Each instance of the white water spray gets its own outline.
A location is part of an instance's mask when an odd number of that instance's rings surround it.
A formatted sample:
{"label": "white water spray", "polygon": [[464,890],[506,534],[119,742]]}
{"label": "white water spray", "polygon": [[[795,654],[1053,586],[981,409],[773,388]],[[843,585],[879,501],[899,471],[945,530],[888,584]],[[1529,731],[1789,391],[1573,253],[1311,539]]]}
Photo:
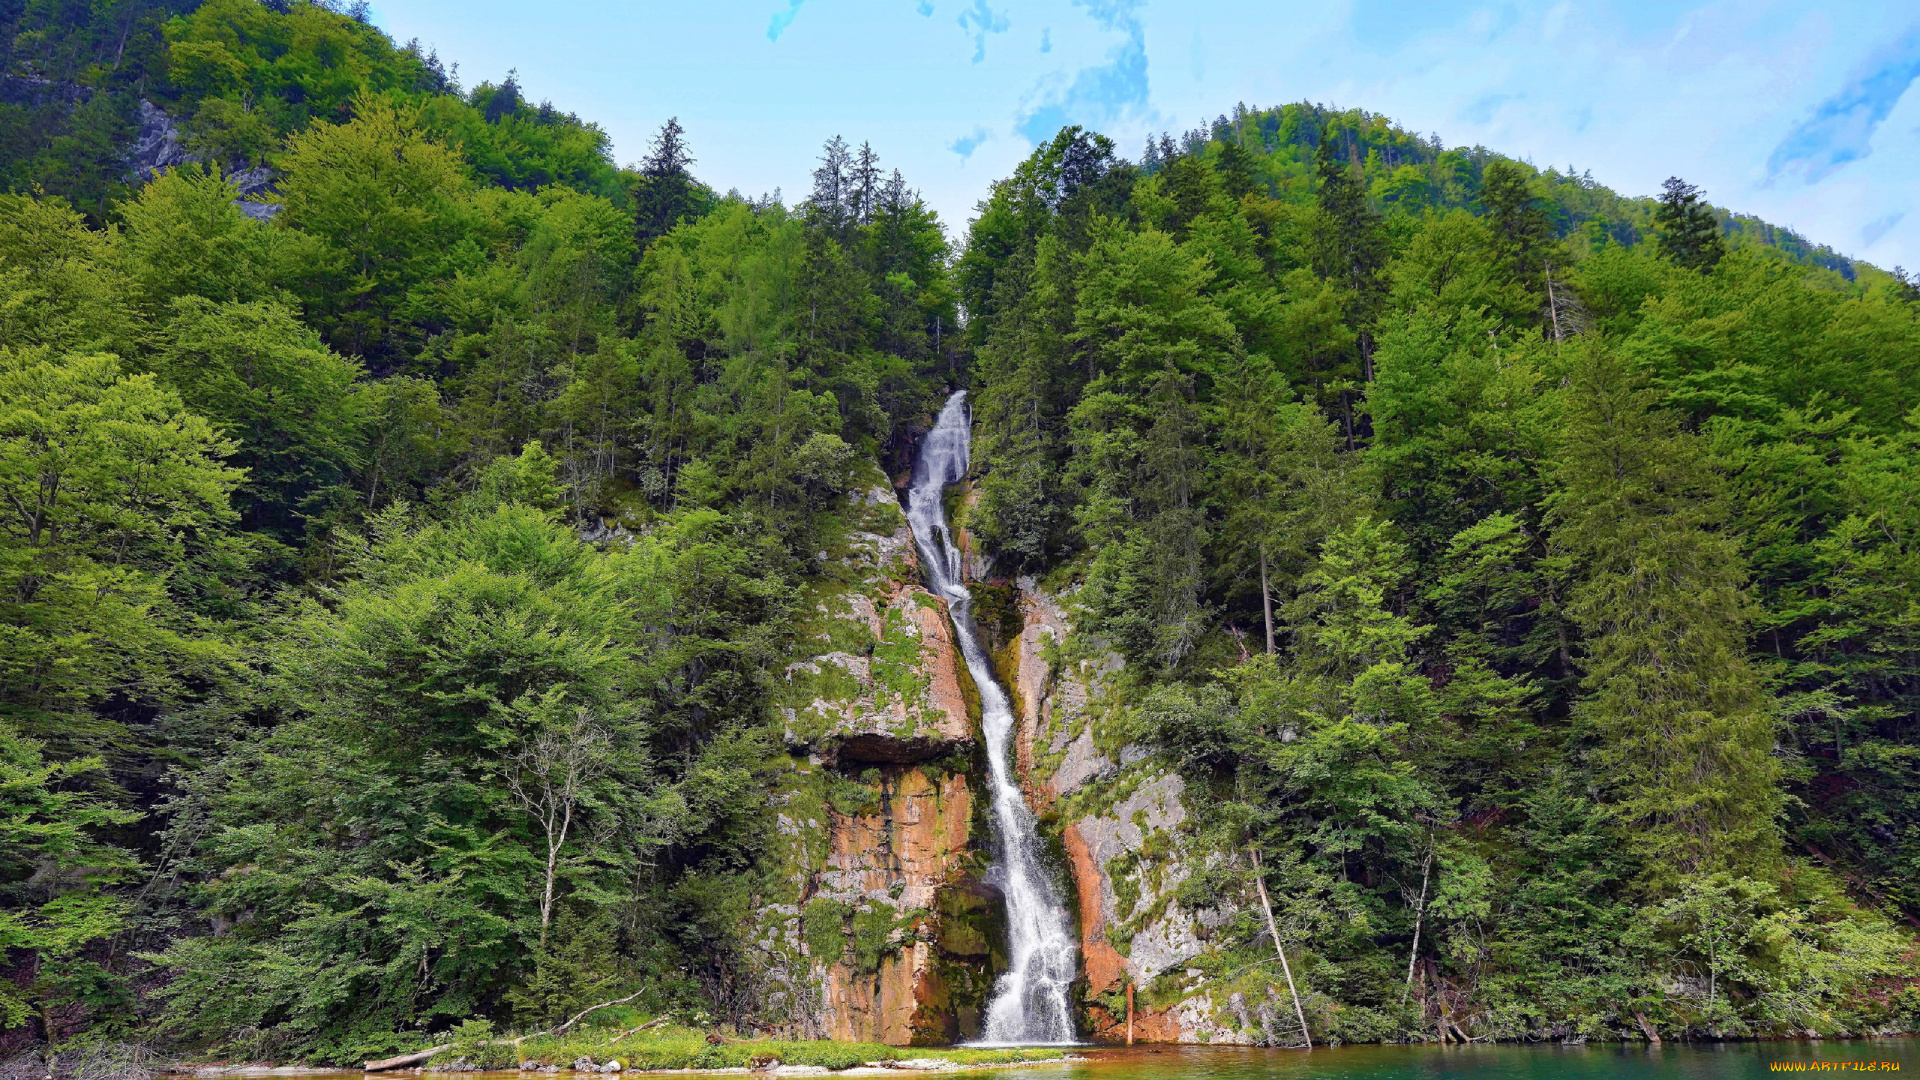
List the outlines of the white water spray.
{"label": "white water spray", "polygon": [[1010,965],[996,982],[979,1045],[1062,1045],[1076,1042],[1068,992],[1076,973],[1076,949],[1063,906],[1042,863],[1034,819],[1013,776],[1010,760],[1014,718],[1007,694],[996,678],[971,616],[971,595],[962,582],[961,556],[952,538],[941,501],[945,487],[965,477],[969,462],[970,426],[963,390],[950,397],[918,452],[908,499],[908,518],[932,590],[948,601],[964,660],[979,690],[988,755],[996,852],[988,879],[1005,894]]}

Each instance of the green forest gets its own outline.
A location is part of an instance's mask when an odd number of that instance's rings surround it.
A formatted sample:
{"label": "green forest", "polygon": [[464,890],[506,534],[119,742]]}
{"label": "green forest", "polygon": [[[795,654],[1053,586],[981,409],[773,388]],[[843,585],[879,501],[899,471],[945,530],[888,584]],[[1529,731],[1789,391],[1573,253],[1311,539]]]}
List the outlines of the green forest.
{"label": "green forest", "polygon": [[[749,916],[773,885],[771,788],[790,757],[776,705],[800,629],[881,474],[904,485],[916,439],[956,389],[974,405],[973,472],[957,513],[997,583],[1065,597],[1075,623],[1062,654],[1121,658],[1098,736],[1182,777],[1194,836],[1257,862],[1210,861],[1180,887],[1196,898],[1262,878],[1321,1041],[1720,1037],[1920,1031],[1920,283],[1719,207],[1678,178],[1647,199],[1478,148],[1449,148],[1360,110],[1244,107],[1129,158],[1103,135],[1069,127],[992,188],[970,223],[942,222],[869,144],[827,143],[804,201],[748,197],[697,177],[698,134],[667,120],[639,162],[621,167],[596,125],[527,96],[511,73],[467,89],[436,55],[388,40],[356,7],[298,0],[24,0],[0,11],[0,709],[0,1049],[139,1043],[177,1057],[337,1064],[554,1024],[602,1001],[731,1035],[792,1034],[767,1008]],[[1270,955],[1266,925],[1246,912],[1222,925],[1223,955]],[[157,129],[171,157],[142,165],[129,148]]]}

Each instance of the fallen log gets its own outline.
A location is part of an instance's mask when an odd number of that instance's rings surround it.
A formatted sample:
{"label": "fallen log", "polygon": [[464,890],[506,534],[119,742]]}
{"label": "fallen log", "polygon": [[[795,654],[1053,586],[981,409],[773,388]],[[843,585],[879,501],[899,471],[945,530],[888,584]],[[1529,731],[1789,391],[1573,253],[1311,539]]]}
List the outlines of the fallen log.
{"label": "fallen log", "polygon": [[423,1063],[436,1054],[453,1048],[454,1044],[449,1043],[436,1046],[420,1051],[380,1060],[370,1060],[365,1062],[363,1067],[365,1072],[382,1072]]}
{"label": "fallen log", "polygon": [[662,1015],[662,1016],[638,1026],[622,1032],[612,1037],[608,1042],[616,1043],[626,1037],[656,1026],[670,1019],[670,1015]]}
{"label": "fallen log", "polygon": [[641,990],[620,999],[606,1002],[592,1006],[582,1011],[563,1023],[545,1033],[549,1035],[560,1035],[573,1026],[576,1022],[595,1011],[626,1003],[641,995],[645,990]]}
{"label": "fallen log", "polygon": [[[436,1054],[453,1048],[455,1044],[448,1043],[420,1051],[390,1058],[364,1062],[363,1070],[369,1073],[386,1071],[421,1064]],[[511,1040],[490,1040],[491,1044],[519,1046],[528,1038],[559,1035],[573,1026],[576,1022],[595,1011],[628,1002],[639,996],[643,991],[637,991],[624,998],[598,1004],[581,1011],[565,1022],[547,1031],[518,1037]],[[659,1023],[668,1018],[664,1016],[621,1035],[633,1033]]]}

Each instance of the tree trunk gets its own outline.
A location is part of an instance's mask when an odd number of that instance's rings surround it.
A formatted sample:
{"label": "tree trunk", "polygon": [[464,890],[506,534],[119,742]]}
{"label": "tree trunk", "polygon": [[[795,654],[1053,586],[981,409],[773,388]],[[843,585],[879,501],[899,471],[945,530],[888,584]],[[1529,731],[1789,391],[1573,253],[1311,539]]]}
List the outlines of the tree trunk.
{"label": "tree trunk", "polygon": [[1416,920],[1409,960],[1407,980],[1407,991],[1402,993],[1404,1001],[1411,988],[1414,976],[1424,915],[1424,902],[1427,891],[1433,854],[1430,837],[1430,847],[1423,864],[1423,873],[1421,889],[1416,907]]}
{"label": "tree trunk", "polygon": [[363,1068],[365,1072],[374,1072],[385,1071],[423,1063],[434,1055],[452,1048],[454,1044],[449,1043],[435,1046],[425,1050],[386,1059],[365,1061]]}
{"label": "tree trunk", "polygon": [[1266,890],[1257,847],[1250,845],[1249,849],[1255,872],[1256,887],[1270,935],[1273,939],[1277,955],[1280,959],[1307,1049],[1312,1049],[1311,1036],[1304,1017],[1304,1012],[1277,929]]}
{"label": "tree trunk", "polygon": [[546,863],[544,888],[541,906],[541,926],[540,945],[545,948],[551,921],[558,854],[563,848],[570,828],[571,810],[570,805],[561,820],[557,839],[549,828],[549,852]]}
{"label": "tree trunk", "polygon": [[[546,1034],[552,1036],[563,1034],[582,1018],[596,1011],[630,1002],[645,991],[641,990],[622,998],[612,1000],[595,1005],[581,1011],[565,1022],[549,1030]],[[648,1024],[641,1027],[652,1026]]]}
{"label": "tree trunk", "polygon": [[1269,579],[1267,551],[1263,542],[1260,551],[1261,590],[1266,651],[1270,656],[1276,652]]}
{"label": "tree trunk", "polygon": [[1556,344],[1562,343],[1563,336],[1558,315],[1558,304],[1553,285],[1551,262],[1545,264],[1545,280],[1549,296],[1549,310],[1553,333],[1553,339]]}

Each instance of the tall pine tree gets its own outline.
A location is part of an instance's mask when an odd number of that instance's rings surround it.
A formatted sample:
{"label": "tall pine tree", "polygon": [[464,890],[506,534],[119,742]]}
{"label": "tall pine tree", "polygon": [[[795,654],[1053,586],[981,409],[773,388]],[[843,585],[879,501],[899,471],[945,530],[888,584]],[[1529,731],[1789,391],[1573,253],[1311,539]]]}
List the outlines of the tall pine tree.
{"label": "tall pine tree", "polygon": [[1584,569],[1568,610],[1584,637],[1584,697],[1575,714],[1597,742],[1595,779],[1608,793],[1629,845],[1641,857],[1646,880],[1656,890],[1691,872],[1759,870],[1778,858],[1779,765],[1773,757],[1774,724],[1763,679],[1746,652],[1751,605],[1738,543],[1715,530],[1722,516],[1718,485],[1699,439],[1682,431],[1627,356],[1583,338],[1568,376],[1567,406],[1554,495],[1549,499],[1556,551]]}
{"label": "tall pine tree", "polygon": [[709,201],[689,170],[694,161],[685,143],[685,132],[676,117],[668,120],[655,137],[649,154],[641,165],[641,174],[631,190],[637,240],[643,249],[654,239],[664,235],[683,220],[700,217]]}
{"label": "tall pine tree", "polygon": [[1333,131],[1323,134],[1316,156],[1316,170],[1320,184],[1314,258],[1314,266],[1319,275],[1342,290],[1346,303],[1347,322],[1356,334],[1365,379],[1372,381],[1373,325],[1383,307],[1387,288],[1385,268],[1391,250],[1383,219],[1369,204],[1364,177],[1356,165],[1343,159],[1340,150],[1343,140]]}
{"label": "tall pine tree", "polygon": [[1678,265],[1704,273],[1710,272],[1726,253],[1719,224],[1711,209],[1700,201],[1702,190],[1675,177],[1671,177],[1663,183],[1663,192],[1654,216],[1659,230],[1657,244],[1661,253]]}

